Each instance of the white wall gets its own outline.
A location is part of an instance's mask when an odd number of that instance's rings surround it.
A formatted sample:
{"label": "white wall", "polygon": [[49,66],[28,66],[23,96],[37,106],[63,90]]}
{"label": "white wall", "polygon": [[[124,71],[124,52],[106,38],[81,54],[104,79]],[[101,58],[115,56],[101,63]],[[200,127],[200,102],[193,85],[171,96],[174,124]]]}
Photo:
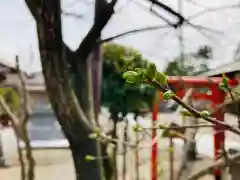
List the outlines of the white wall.
{"label": "white wall", "polygon": [[17,143],[16,138],[14,132],[12,128],[5,128],[0,130],[0,134],[3,146],[3,150],[4,156],[6,160],[12,159],[12,158],[17,156]]}

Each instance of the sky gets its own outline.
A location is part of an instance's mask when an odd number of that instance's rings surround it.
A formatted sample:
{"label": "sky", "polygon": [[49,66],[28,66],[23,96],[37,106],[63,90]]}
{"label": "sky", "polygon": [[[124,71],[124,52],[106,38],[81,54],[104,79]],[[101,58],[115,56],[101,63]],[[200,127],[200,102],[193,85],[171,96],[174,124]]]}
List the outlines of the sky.
{"label": "sky", "polygon": [[[16,55],[19,55],[21,68],[29,73],[41,70],[41,67],[36,30],[36,25],[34,20],[25,4],[24,0],[0,0],[0,61],[14,65]],[[191,52],[195,51],[202,45],[209,45],[213,48],[214,56],[211,62],[211,68],[232,60],[234,51],[237,45],[240,41],[240,11],[236,8],[208,13],[191,20],[192,24],[204,26],[204,27],[214,29],[214,32],[210,31],[196,29],[187,25],[183,26],[184,42],[184,48],[185,52]],[[179,44],[176,31],[170,28],[165,28],[154,31],[135,34],[118,39],[115,42],[132,47],[138,50],[151,61],[156,63],[157,67],[162,70],[168,61],[172,60],[179,55]],[[165,25],[164,21],[150,13],[149,8],[145,0],[121,0],[116,9],[116,13],[103,31],[103,38],[109,37],[122,32],[129,30],[158,25]],[[82,39],[86,34],[91,26],[93,21],[93,0],[62,0],[62,11],[80,14],[83,18],[79,18],[63,15],[63,40],[72,50],[77,49]],[[211,8],[236,4],[240,0],[182,0],[183,4],[183,16],[188,17],[204,10]],[[177,0],[161,0],[177,11]],[[173,21],[176,20],[163,11],[158,12]]]}

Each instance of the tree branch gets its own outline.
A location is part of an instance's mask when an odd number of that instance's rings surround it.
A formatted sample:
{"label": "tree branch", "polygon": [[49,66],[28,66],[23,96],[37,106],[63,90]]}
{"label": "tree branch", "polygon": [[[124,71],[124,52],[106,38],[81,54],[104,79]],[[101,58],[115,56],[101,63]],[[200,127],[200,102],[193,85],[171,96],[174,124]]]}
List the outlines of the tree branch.
{"label": "tree branch", "polygon": [[147,31],[151,31],[161,29],[171,27],[167,25],[160,25],[158,26],[147,27],[143,28],[137,29],[132,30],[117,34],[117,35],[110,37],[108,37],[108,38],[97,41],[97,44],[105,43],[116,39],[119,38],[129,35],[133,34]]}
{"label": "tree branch", "polygon": [[237,155],[230,157],[229,157],[227,162],[223,159],[217,161],[215,164],[208,167],[189,177],[187,180],[197,180],[202,177],[208,174],[212,174],[215,169],[220,169],[218,170],[224,169],[236,161],[240,159],[240,154],[237,154]]}
{"label": "tree branch", "polygon": [[22,122],[19,122],[23,124],[23,127],[27,122],[30,114],[29,103],[29,98],[30,98],[26,88],[26,81],[23,75],[23,74],[20,69],[19,64],[19,60],[17,55],[16,60],[16,69],[19,77],[20,83],[20,87],[19,87],[22,98],[23,117],[21,119]]}
{"label": "tree branch", "polygon": [[[220,126],[236,134],[240,135],[240,130],[237,129],[233,127],[228,124],[221,121],[219,121],[215,118],[212,118],[208,116],[206,117],[201,116],[201,113],[190,106],[189,106],[183,102],[182,101],[181,99],[176,96],[175,95],[172,99],[184,108],[194,115],[195,117],[204,119],[205,120],[209,122]],[[165,92],[169,89],[164,86],[163,86],[154,80],[152,80],[151,84],[161,91],[161,92]]]}
{"label": "tree branch", "polygon": [[68,16],[79,19],[82,19],[83,17],[83,15],[70,12],[66,12],[62,10],[63,11],[61,11],[63,15]]}
{"label": "tree branch", "polygon": [[[101,8],[98,13],[99,13],[97,17],[95,18],[95,22],[88,33],[82,41],[79,47],[76,52],[77,56],[81,59],[79,60],[86,60],[89,54],[90,54],[94,47],[96,43],[96,42],[101,35],[101,33],[103,29],[106,25],[114,13],[114,9],[115,5],[117,2],[117,0],[113,0],[109,3],[108,3],[101,7]],[[73,63],[72,61],[73,66],[76,66],[78,61],[76,58]]]}
{"label": "tree branch", "polygon": [[185,20],[185,18],[179,13],[175,11],[171,8],[163,3],[158,1],[159,0],[146,0],[148,1],[152,3],[152,4],[157,6],[169,13],[177,17],[179,21],[178,22],[178,26],[181,26]]}
{"label": "tree branch", "polygon": [[187,17],[188,20],[194,19],[198,17],[207,13],[214,12],[227,9],[236,8],[240,8],[240,4],[238,3],[236,4],[227,6],[223,6],[215,8],[211,8],[204,10],[192,15]]}

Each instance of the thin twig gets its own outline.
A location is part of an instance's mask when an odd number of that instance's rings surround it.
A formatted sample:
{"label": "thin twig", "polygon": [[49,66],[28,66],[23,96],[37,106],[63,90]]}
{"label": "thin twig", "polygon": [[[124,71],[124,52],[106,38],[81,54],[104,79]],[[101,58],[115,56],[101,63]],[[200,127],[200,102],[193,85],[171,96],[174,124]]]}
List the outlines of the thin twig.
{"label": "thin twig", "polygon": [[240,8],[240,4],[238,3],[236,4],[227,6],[223,6],[215,8],[210,8],[197,13],[193,15],[187,17],[188,20],[191,20],[196,18],[207,13],[214,12],[222,10],[236,8]]}
{"label": "thin twig", "polygon": [[84,18],[83,17],[83,15],[71,12],[66,12],[62,10],[62,14],[66,16],[75,18],[80,19]]}
{"label": "thin twig", "polygon": [[212,174],[215,169],[220,169],[218,170],[224,169],[236,161],[240,159],[240,153],[239,153],[236,155],[228,158],[228,161],[223,160],[225,159],[218,160],[215,164],[208,167],[202,170],[201,170],[195,174],[189,177],[187,180],[197,180],[204,176],[208,174]]}
{"label": "thin twig", "polygon": [[118,38],[123,37],[127,35],[129,35],[142,32],[149,31],[157,30],[165,28],[169,28],[171,26],[167,25],[159,25],[157,26],[153,26],[142,28],[132,30],[117,34],[117,35],[110,37],[97,41],[97,44],[105,43],[111,41],[112,41]]}

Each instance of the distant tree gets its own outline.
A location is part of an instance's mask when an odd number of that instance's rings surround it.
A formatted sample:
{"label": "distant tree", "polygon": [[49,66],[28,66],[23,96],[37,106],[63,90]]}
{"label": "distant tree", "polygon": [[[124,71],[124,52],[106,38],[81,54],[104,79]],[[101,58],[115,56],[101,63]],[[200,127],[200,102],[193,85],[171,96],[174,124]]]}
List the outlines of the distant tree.
{"label": "distant tree", "polygon": [[180,56],[168,63],[167,67],[165,70],[166,74],[176,76],[181,76],[194,75],[199,74],[208,70],[209,70],[208,63],[209,61],[212,57],[212,51],[211,47],[204,45],[206,46],[201,46],[196,52],[192,53],[184,54],[183,57],[183,63],[180,63],[181,58]]}
{"label": "distant tree", "polygon": [[[106,44],[104,48],[103,76],[102,79],[102,105],[108,108],[111,116],[111,120],[113,120],[114,126],[112,133],[113,138],[117,138],[116,133],[116,124],[120,121],[129,113],[133,113],[136,119],[139,115],[140,116],[145,114],[145,110],[151,108],[152,101],[154,96],[154,89],[148,85],[141,85],[135,86],[127,85],[122,77],[123,72],[127,69],[129,70],[133,70],[138,67],[139,68],[146,68],[148,62],[138,52],[133,49],[116,44]],[[114,161],[115,171],[116,172],[116,146],[114,151],[113,149],[113,157]],[[116,173],[113,178],[117,179]]]}
{"label": "distant tree", "polygon": [[104,50],[103,74],[102,85],[102,104],[107,107],[108,107],[112,117],[117,118],[114,116],[119,116],[120,112],[124,117],[128,113],[132,112],[133,113],[139,112],[143,109],[150,107],[152,102],[153,92],[150,86],[143,85],[139,86],[127,86],[122,77],[122,74],[125,68],[126,69],[132,70],[138,67],[147,67],[148,63],[138,52],[130,48],[115,44],[106,44]]}

